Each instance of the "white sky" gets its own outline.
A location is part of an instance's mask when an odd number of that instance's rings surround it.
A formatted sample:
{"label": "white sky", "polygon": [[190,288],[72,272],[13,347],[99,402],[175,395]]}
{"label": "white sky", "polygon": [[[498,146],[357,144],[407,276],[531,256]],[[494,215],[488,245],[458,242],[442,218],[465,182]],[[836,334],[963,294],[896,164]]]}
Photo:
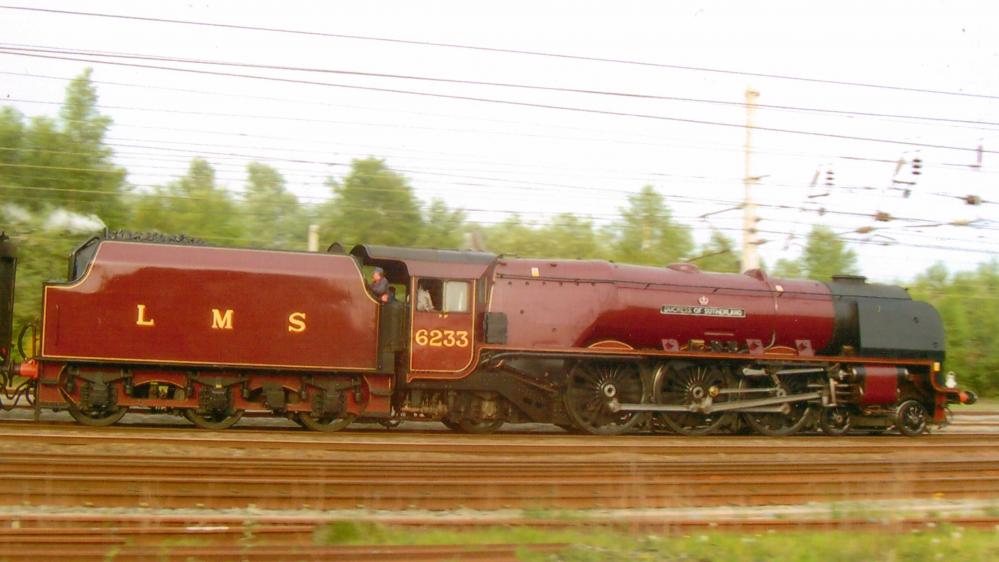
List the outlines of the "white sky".
{"label": "white sky", "polygon": [[[439,77],[742,102],[747,86],[760,91],[759,104],[961,119],[984,125],[757,109],[756,125],[938,145],[999,150],[999,10],[994,2],[751,2],[404,2],[87,2],[33,1],[29,6],[537,51],[982,94],[993,98],[951,96],[642,66],[389,43],[18,11],[0,9],[0,47],[34,45],[247,63]],[[743,214],[738,210],[697,218],[743,199],[745,129],[229,77],[91,64],[103,112],[116,121],[108,140],[134,186],[160,185],[183,174],[192,156],[205,156],[227,188],[241,190],[247,161],[256,160],[278,167],[295,193],[313,203],[329,196],[322,179],[342,176],[351,158],[377,155],[409,177],[420,198],[442,197],[450,206],[466,208],[471,220],[496,223],[515,211],[536,222],[561,211],[590,216],[598,225],[613,220],[629,194],[650,183],[665,195],[679,220],[692,226],[699,241],[707,240],[712,225],[739,241]],[[952,270],[968,269],[998,254],[999,205],[968,206],[955,197],[973,194],[999,202],[999,154],[986,152],[978,170],[975,152],[759,131],[753,131],[752,174],[764,176],[754,193],[758,203],[788,205],[795,209],[760,208],[761,254],[768,264],[796,255],[811,224],[826,224],[852,240],[864,273],[876,280],[908,279],[940,260]],[[314,73],[132,61],[173,66],[739,124],[745,123],[744,107]],[[0,54],[0,98],[28,115],[56,114],[66,80],[89,64]],[[925,167],[909,199],[889,189],[896,164],[843,157],[894,161],[919,156]],[[979,220],[976,227],[918,227],[921,223],[797,210],[822,208],[873,215],[875,211],[942,222]],[[823,186],[809,188],[817,169],[833,168],[836,185],[825,198]],[[883,229],[867,235],[853,231],[872,225]],[[897,179],[911,181],[907,165]]]}

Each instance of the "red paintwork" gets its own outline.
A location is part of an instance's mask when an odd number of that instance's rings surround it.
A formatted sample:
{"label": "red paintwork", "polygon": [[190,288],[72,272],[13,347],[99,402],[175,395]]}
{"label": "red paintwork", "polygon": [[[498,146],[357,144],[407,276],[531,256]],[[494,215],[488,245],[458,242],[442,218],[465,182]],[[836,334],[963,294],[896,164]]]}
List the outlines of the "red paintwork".
{"label": "red paintwork", "polygon": [[[474,317],[470,312],[462,313],[455,312],[449,313],[422,311],[415,311],[413,315],[410,342],[412,352],[410,366],[413,372],[460,372],[470,365],[473,353]],[[421,346],[416,335],[421,330],[428,334],[428,342]]]}
{"label": "red paintwork", "polygon": [[898,400],[898,390],[899,368],[891,366],[865,365],[856,369],[864,375],[864,390],[862,401],[863,405],[874,405],[895,404]]}
{"label": "red paintwork", "polygon": [[[122,363],[193,364],[323,370],[373,370],[376,366],[378,305],[367,293],[359,269],[349,256],[109,241],[103,241],[87,274],[78,283],[46,286],[42,333],[42,359],[98,360]],[[212,329],[212,309],[233,310],[233,330]],[[305,312],[307,328],[303,333],[289,332],[289,314]],[[155,320],[155,326],[137,326],[138,304],[146,305],[145,318]]]}
{"label": "red paintwork", "polygon": [[[797,349],[799,340],[809,340],[812,349],[824,349],[831,340],[834,322],[834,309],[828,289],[820,282],[769,279],[762,275],[736,275],[701,272],[691,266],[669,267],[646,267],[590,261],[502,260],[496,265],[490,312],[505,312],[508,319],[508,346],[519,348],[585,347],[604,340],[617,340],[636,348],[662,349],[664,340],[676,340],[682,348],[692,340],[735,342],[744,348],[748,339],[759,339],[765,346],[778,345]],[[710,307],[743,309],[745,318],[731,318],[661,314],[662,305],[699,306],[705,297]]]}

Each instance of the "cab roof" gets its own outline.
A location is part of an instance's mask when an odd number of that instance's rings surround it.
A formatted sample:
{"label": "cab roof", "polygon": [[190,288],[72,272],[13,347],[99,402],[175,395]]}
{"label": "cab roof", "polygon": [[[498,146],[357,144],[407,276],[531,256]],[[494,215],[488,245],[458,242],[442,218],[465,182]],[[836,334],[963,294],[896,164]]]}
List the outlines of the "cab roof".
{"label": "cab roof", "polygon": [[367,244],[358,244],[349,253],[362,261],[363,265],[375,265],[383,268],[390,279],[406,273],[410,276],[472,279],[481,277],[497,258],[495,254],[484,252],[397,247]]}

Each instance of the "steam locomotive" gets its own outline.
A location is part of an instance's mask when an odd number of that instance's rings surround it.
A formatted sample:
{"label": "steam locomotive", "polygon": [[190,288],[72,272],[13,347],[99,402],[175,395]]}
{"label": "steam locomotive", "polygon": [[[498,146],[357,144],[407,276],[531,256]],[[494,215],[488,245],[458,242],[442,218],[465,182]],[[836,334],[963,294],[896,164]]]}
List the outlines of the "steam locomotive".
{"label": "steam locomotive", "polygon": [[[459,432],[488,433],[508,422],[544,423],[591,434],[661,431],[691,435],[743,431],[782,436],[817,427],[827,434],[894,431],[914,436],[947,421],[949,404],[975,402],[975,394],[958,389],[953,374],[944,372],[945,342],[941,318],[929,304],[912,300],[904,288],[869,283],[862,277],[840,276],[829,282],[776,279],[757,269],[741,274],[709,273],[689,264],[648,267],[598,261],[517,259],[488,253],[359,245],[348,252],[335,243],[325,254],[116,239],[107,235],[87,240],[70,255],[67,281],[46,283],[37,333],[20,333],[25,361],[15,364],[9,349],[16,257],[9,242],[0,243],[0,338],[6,382],[20,381],[36,410],[67,410],[80,424],[112,425],[130,410],[178,413],[200,427],[218,429],[234,425],[246,411],[285,416],[314,431],[338,431],[358,419],[392,425],[404,420],[439,421]],[[399,296],[385,304],[368,293],[364,270],[380,266]]]}

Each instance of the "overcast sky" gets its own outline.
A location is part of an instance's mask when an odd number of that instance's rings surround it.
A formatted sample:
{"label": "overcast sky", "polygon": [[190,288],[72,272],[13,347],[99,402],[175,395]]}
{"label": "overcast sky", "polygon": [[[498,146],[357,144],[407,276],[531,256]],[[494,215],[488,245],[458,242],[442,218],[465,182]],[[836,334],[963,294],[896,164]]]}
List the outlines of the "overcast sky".
{"label": "overcast sky", "polygon": [[[323,179],[344,176],[352,157],[379,156],[408,177],[421,200],[439,197],[483,224],[501,221],[514,211],[533,222],[563,211],[589,216],[599,225],[614,220],[629,194],[650,183],[665,195],[675,215],[705,241],[714,227],[739,241],[743,214],[731,208],[743,199],[746,88],[758,90],[750,174],[762,177],[753,194],[760,207],[760,251],[768,265],[798,254],[811,224],[826,224],[851,242],[865,274],[878,280],[908,279],[940,260],[952,270],[969,269],[999,253],[999,204],[968,205],[958,198],[971,194],[999,202],[999,10],[994,2],[697,2],[267,2],[85,2],[33,1],[30,7],[173,19],[560,54],[656,64],[644,65],[401,43],[0,9],[0,48],[40,47],[148,55],[171,58],[539,86],[653,96],[643,98],[330,73],[112,58],[103,60],[284,79],[280,81],[0,54],[0,97],[27,115],[55,115],[68,79],[92,65],[102,112],[115,120],[108,140],[135,187],[163,184],[183,174],[192,156],[201,155],[215,166],[221,183],[237,193],[242,189],[246,163],[255,160],[276,166],[303,201],[317,202],[330,196]],[[479,98],[488,102],[380,91],[372,88]],[[896,175],[896,161],[922,160],[924,173],[914,177],[907,162]],[[844,82],[852,85],[768,77],[761,74]],[[878,210],[900,218],[875,223]],[[833,170],[834,187],[824,188],[828,169]],[[56,55],[97,60],[94,56]]]}

